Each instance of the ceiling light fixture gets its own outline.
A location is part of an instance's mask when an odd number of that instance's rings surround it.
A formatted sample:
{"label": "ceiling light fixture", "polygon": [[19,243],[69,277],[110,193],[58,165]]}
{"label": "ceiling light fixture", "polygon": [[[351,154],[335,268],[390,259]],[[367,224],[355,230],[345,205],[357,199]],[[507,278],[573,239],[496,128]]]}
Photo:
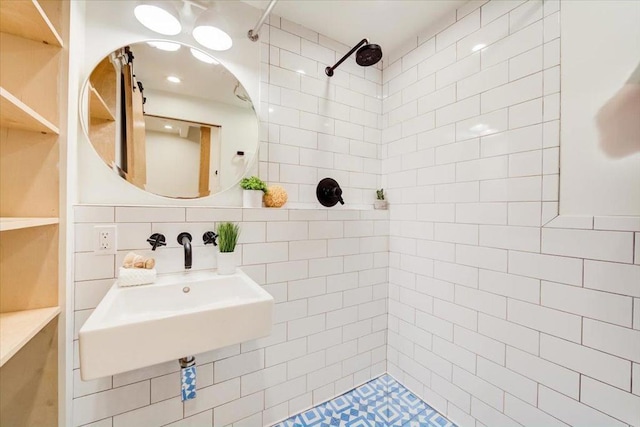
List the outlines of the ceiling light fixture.
{"label": "ceiling light fixture", "polygon": [[216,59],[209,55],[199,50],[192,48],[190,48],[190,53],[191,51],[192,56],[201,61],[208,64],[212,64],[216,65],[220,63],[216,60]]}
{"label": "ceiling light fixture", "polygon": [[224,31],[216,27],[209,25],[201,25],[194,28],[193,33],[192,33],[197,42],[203,46],[216,51],[224,51],[230,49],[233,43],[231,37]]}
{"label": "ceiling light fixture", "polygon": [[181,45],[178,43],[162,41],[150,41],[146,43],[151,46],[160,50],[167,51],[176,51],[180,49]]}
{"label": "ceiling light fixture", "polygon": [[163,2],[161,7],[159,3],[144,3],[135,7],[134,14],[137,20],[145,27],[155,32],[165,35],[176,35],[180,33],[182,28],[178,15],[171,7],[171,6]]}
{"label": "ceiling light fixture", "polygon": [[181,79],[175,76],[168,76],[167,79],[169,82],[176,83],[181,83]]}
{"label": "ceiling light fixture", "polygon": [[216,51],[224,51],[230,49],[233,44],[231,37],[222,29],[219,27],[224,27],[224,19],[217,12],[214,8],[209,8],[200,15],[196,21],[192,34],[196,41],[203,46]]}

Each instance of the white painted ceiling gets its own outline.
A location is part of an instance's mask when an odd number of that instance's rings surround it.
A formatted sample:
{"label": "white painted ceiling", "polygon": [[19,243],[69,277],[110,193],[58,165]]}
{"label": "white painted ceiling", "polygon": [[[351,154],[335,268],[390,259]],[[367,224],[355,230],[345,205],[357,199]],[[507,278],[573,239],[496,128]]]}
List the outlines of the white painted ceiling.
{"label": "white painted ceiling", "polygon": [[[393,52],[409,39],[418,36],[445,15],[466,2],[466,0],[279,0],[272,13],[313,30],[352,47],[363,38],[368,38],[371,43],[379,44],[385,53]],[[265,0],[243,0],[244,2],[260,9],[265,9],[269,2]]]}
{"label": "white painted ceiling", "polygon": [[[238,82],[235,76],[222,65],[218,64],[207,64],[194,58],[191,54],[188,47],[183,45],[178,51],[172,52],[164,51],[150,46],[146,43],[135,43],[130,46],[134,56],[134,71],[138,80],[142,82],[145,89],[155,90],[172,93],[181,96],[193,97],[222,103],[245,109],[251,108],[252,104],[241,100],[233,93]],[[176,76],[182,80],[179,84],[168,82],[166,76]],[[245,91],[241,86],[238,90]]]}

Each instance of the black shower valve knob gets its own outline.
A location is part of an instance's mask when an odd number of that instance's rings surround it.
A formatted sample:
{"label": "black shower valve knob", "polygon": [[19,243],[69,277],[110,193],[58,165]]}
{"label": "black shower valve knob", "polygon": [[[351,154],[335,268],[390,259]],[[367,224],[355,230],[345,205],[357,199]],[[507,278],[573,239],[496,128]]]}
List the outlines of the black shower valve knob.
{"label": "black shower valve knob", "polygon": [[322,205],[327,207],[331,207],[335,205],[339,202],[340,204],[344,205],[344,201],[342,197],[342,190],[337,182],[331,178],[323,178],[318,184],[316,191],[316,195],[318,200]]}

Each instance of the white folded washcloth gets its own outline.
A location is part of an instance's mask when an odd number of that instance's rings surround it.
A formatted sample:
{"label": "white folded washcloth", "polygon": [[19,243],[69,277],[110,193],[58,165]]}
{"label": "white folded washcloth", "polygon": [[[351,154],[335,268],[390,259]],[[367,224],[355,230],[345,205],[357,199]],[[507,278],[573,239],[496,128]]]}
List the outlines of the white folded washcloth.
{"label": "white folded washcloth", "polygon": [[119,271],[118,282],[119,287],[125,287],[143,285],[152,283],[156,280],[157,274],[155,269],[132,268],[128,268],[120,267]]}

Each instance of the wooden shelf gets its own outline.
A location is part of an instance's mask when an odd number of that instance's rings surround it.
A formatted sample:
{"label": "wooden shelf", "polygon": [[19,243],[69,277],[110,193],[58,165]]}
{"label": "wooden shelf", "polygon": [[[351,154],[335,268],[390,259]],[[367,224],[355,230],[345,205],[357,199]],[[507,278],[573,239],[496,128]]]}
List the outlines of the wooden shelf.
{"label": "wooden shelf", "polygon": [[104,100],[94,87],[90,84],[90,102],[89,109],[91,117],[111,121],[115,121],[115,117],[112,113]]}
{"label": "wooden shelf", "polygon": [[63,41],[58,32],[40,5],[37,0],[2,0],[2,6],[0,9],[0,24],[2,31],[11,34],[28,39],[62,47]]}
{"label": "wooden shelf", "polygon": [[0,366],[2,366],[52,320],[60,313],[60,306],[45,308],[3,313],[0,313]]}
{"label": "wooden shelf", "polygon": [[21,101],[4,88],[0,87],[0,126],[5,127],[32,131],[59,134],[59,129],[54,125]]}
{"label": "wooden shelf", "polygon": [[43,226],[55,224],[59,223],[59,218],[37,218],[15,217],[0,217],[0,232],[27,228]]}

